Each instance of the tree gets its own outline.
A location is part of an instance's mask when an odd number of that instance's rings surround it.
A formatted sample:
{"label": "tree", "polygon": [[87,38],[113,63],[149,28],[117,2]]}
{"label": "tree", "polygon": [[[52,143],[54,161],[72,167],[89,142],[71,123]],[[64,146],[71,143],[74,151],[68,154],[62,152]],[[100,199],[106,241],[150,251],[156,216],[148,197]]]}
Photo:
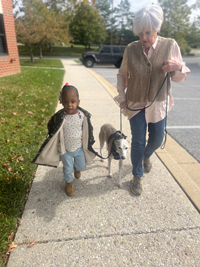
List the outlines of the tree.
{"label": "tree", "polygon": [[117,26],[118,28],[118,22],[116,18],[115,19],[116,8],[113,7],[113,0],[96,0],[95,2],[95,6],[98,10],[100,15],[101,15],[105,22],[106,33],[105,44],[117,44],[119,41],[118,31]]}
{"label": "tree", "polygon": [[[194,10],[200,9],[200,0],[196,0],[196,2],[192,7],[192,9],[196,9]],[[200,28],[200,15],[198,15],[195,21],[195,25],[199,30]]]}
{"label": "tree", "polygon": [[[115,17],[118,21],[118,26],[119,40],[119,44],[126,39],[130,39],[130,33],[132,30],[132,23],[130,24],[131,20],[133,22],[134,13],[130,11],[131,5],[129,1],[130,0],[121,0],[119,5],[118,5],[116,9],[116,13]],[[132,34],[132,41],[133,39],[133,32]],[[126,35],[128,36],[125,36]]]}
{"label": "tree", "polygon": [[56,12],[56,13],[60,13],[63,9],[63,4],[65,7],[65,0],[43,0],[44,3],[49,10],[52,10]]}
{"label": "tree", "polygon": [[158,0],[163,10],[164,14],[164,19],[163,24],[161,28],[161,35],[167,37],[174,38],[178,43],[180,47],[183,54],[186,46],[187,48],[187,44],[185,40],[188,30],[189,32],[190,26],[190,19],[191,9],[187,4],[187,0]]}
{"label": "tree", "polygon": [[[190,34],[188,36],[188,41],[189,41],[191,46],[196,47],[200,46],[200,16],[198,15],[195,19],[195,20],[192,25],[190,30]],[[196,2],[192,7],[192,9],[196,9],[194,10],[200,9],[200,0],[196,0]]]}
{"label": "tree", "polygon": [[131,5],[128,0],[121,0],[120,4],[116,7],[113,7],[113,0],[96,0],[95,5],[97,9],[98,9],[100,14],[104,19],[106,24],[106,28],[107,34],[105,42],[107,44],[117,44],[121,43],[126,44],[132,41],[133,41],[134,38],[132,30],[133,22],[133,14],[130,10]]}
{"label": "tree", "polygon": [[96,0],[95,2],[95,6],[99,12],[99,13],[104,20],[105,21],[105,25],[106,29],[110,29],[112,15],[113,11],[112,4],[112,0]]}
{"label": "tree", "polygon": [[128,21],[131,19],[133,22],[133,12],[130,11],[131,7],[131,5],[129,1],[130,0],[121,0],[119,5],[117,7],[115,13],[116,13],[115,16],[118,20],[118,28],[123,29],[121,28],[125,28],[125,26],[128,26]]}
{"label": "tree", "polygon": [[23,4],[21,10],[21,16],[15,19],[16,32],[18,41],[22,42],[24,44],[29,47],[31,62],[33,62],[33,52],[32,45],[38,46],[40,50],[40,58],[42,58],[42,46],[46,43],[60,42],[69,41],[68,30],[68,23],[64,20],[64,16],[60,14],[59,15],[52,10],[47,9],[47,8],[41,0],[23,0]]}
{"label": "tree", "polygon": [[81,1],[79,0],[42,0],[43,2],[49,10],[53,10],[55,12],[61,14],[59,13],[67,12],[69,13],[73,11],[75,5],[79,2]]}
{"label": "tree", "polygon": [[200,30],[196,25],[197,22],[193,22],[193,24],[191,26],[189,31],[186,36],[186,40],[191,47],[197,47],[200,43]]}
{"label": "tree", "polygon": [[200,0],[196,0],[196,3],[191,7],[195,9],[200,9]]}
{"label": "tree", "polygon": [[103,18],[99,14],[98,10],[89,4],[87,4],[81,3],[78,7],[75,14],[70,23],[69,28],[70,33],[74,40],[74,43],[85,45],[85,47],[90,46],[92,43],[99,44],[104,42],[106,34],[105,25]]}
{"label": "tree", "polygon": [[124,29],[120,30],[119,34],[121,38],[120,37],[120,42],[118,42],[122,45],[126,45],[130,43],[139,39],[139,37],[138,36],[134,36],[133,31],[128,29],[122,28]]}

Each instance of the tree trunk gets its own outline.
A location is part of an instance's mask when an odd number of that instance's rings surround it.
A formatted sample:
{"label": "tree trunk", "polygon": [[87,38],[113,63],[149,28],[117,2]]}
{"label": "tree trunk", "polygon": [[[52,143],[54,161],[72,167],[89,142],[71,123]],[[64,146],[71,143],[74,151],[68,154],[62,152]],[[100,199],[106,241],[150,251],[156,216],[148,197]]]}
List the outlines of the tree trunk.
{"label": "tree trunk", "polygon": [[39,58],[42,59],[43,58],[42,51],[42,45],[39,45]]}
{"label": "tree trunk", "polygon": [[27,45],[29,48],[30,55],[31,61],[31,63],[34,63],[34,60],[33,53],[31,45]]}
{"label": "tree trunk", "polygon": [[122,37],[120,33],[119,42],[118,40],[118,45],[122,44],[121,43],[121,37]]}
{"label": "tree trunk", "polygon": [[50,52],[52,52],[52,44],[50,42],[49,47]]}

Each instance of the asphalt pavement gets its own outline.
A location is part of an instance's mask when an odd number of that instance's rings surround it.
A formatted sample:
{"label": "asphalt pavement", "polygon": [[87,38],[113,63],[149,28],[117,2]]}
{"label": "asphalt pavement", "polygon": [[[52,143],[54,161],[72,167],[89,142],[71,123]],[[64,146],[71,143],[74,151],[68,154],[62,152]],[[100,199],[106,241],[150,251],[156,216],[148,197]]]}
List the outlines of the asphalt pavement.
{"label": "asphalt pavement", "polygon": [[[123,171],[122,188],[118,188],[118,161],[112,161],[113,178],[107,178],[107,162],[102,162],[96,157],[91,165],[84,170],[80,179],[74,181],[74,197],[66,197],[61,162],[57,169],[48,167],[39,166],[36,173],[19,227],[14,241],[17,246],[10,255],[7,267],[36,266],[110,266],[175,266],[200,267],[200,215],[198,211],[200,208],[199,187],[184,170],[184,177],[188,188],[197,199],[193,200],[185,194],[174,176],[182,174],[181,164],[177,165],[173,156],[179,148],[174,140],[169,138],[168,143],[170,147],[158,152],[152,156],[153,167],[150,173],[144,175],[142,182],[144,191],[141,196],[135,197],[130,191],[130,183],[132,179],[130,153],[124,162]],[[118,130],[120,125],[119,118],[119,108],[112,98],[116,93],[116,88],[99,75],[72,60],[61,60],[66,70],[63,85],[67,82],[77,87],[79,91],[81,101],[80,106],[88,110],[92,115],[92,121],[96,142],[93,147],[99,152],[98,134],[101,126],[105,123],[112,123]],[[124,118],[122,129],[130,145],[131,141],[130,129],[128,120]],[[165,166],[164,161],[168,162],[169,166],[174,160],[174,173]],[[178,150],[179,160],[184,154],[184,150]],[[193,159],[184,157],[185,163],[190,164]],[[57,109],[62,107],[58,104]],[[106,149],[103,150],[106,156]]]}

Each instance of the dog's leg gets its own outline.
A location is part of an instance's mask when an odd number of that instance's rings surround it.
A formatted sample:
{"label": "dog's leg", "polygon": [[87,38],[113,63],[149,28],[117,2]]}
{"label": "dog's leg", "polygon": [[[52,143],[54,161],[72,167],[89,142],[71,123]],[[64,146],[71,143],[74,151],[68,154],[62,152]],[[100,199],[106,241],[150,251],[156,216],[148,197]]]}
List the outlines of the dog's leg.
{"label": "dog's leg", "polygon": [[[102,135],[102,133],[99,134],[100,148],[100,154],[102,157],[102,150],[104,145],[104,141]],[[104,159],[101,159],[101,162],[104,162]]]}
{"label": "dog's leg", "polygon": [[[102,157],[102,148],[100,146],[100,154]],[[104,159],[101,159],[101,162],[104,162]]]}
{"label": "dog's leg", "polygon": [[112,156],[111,155],[108,159],[108,177],[112,178],[111,165]]}
{"label": "dog's leg", "polygon": [[119,161],[119,181],[118,185],[121,189],[122,185],[122,181],[121,183],[122,176],[122,173],[123,161],[121,158]]}

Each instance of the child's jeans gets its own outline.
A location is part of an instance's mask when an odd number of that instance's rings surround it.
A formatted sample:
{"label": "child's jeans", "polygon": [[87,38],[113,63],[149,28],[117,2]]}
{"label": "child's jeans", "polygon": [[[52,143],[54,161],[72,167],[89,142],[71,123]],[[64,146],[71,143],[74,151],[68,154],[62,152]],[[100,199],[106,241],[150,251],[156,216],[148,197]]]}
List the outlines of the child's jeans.
{"label": "child's jeans", "polygon": [[85,169],[86,167],[86,165],[84,153],[82,147],[80,148],[73,152],[66,151],[66,153],[60,156],[63,164],[63,168],[64,178],[65,182],[69,183],[73,181],[73,177],[72,174],[74,169],[77,171],[81,171]]}

